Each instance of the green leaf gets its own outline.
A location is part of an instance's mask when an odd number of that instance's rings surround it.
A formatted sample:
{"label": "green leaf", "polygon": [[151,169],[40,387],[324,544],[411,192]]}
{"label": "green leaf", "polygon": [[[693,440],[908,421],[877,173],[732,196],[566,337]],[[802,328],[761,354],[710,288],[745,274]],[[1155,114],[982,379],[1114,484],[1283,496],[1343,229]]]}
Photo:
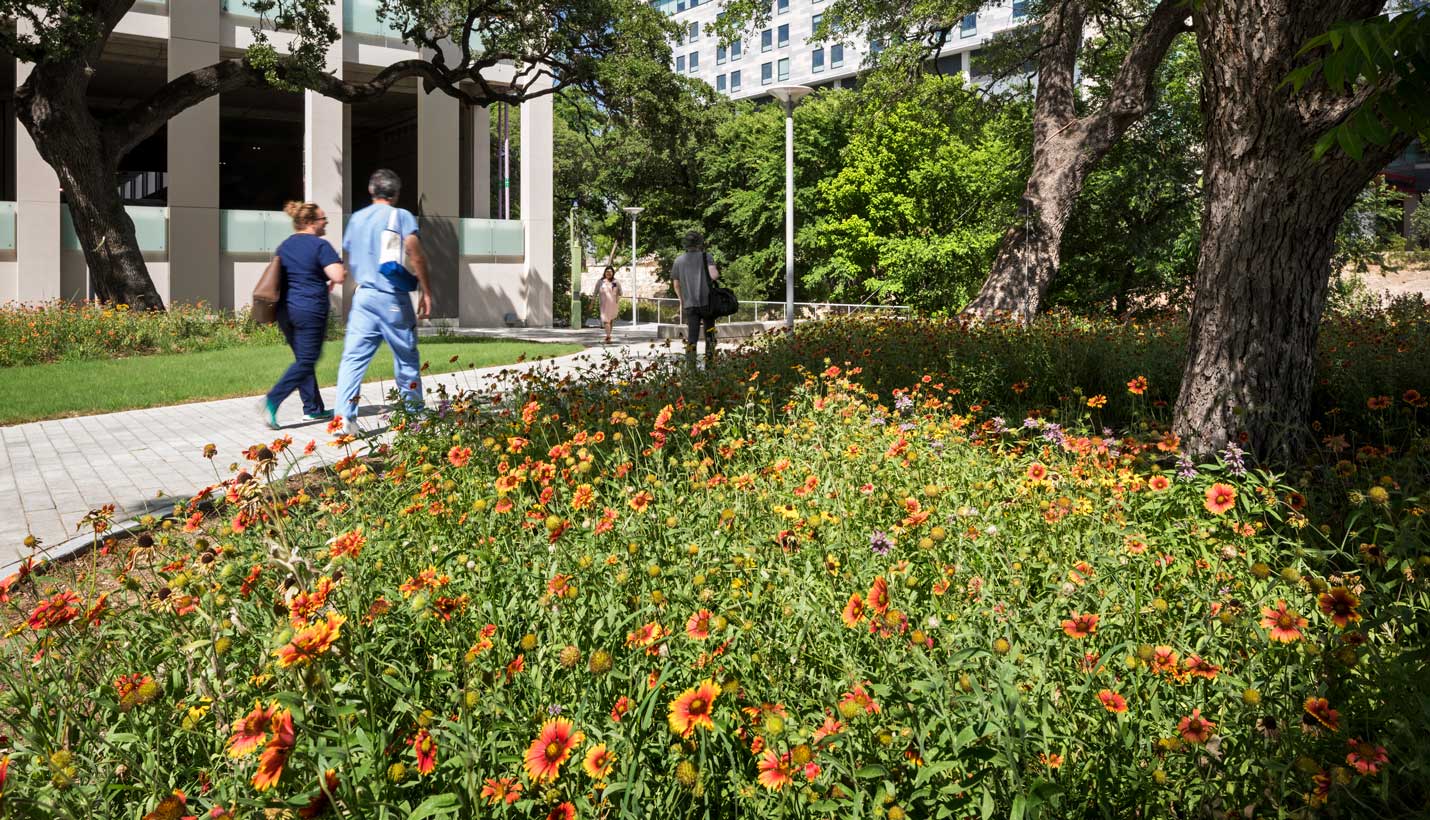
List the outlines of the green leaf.
{"label": "green leaf", "polygon": [[883,777],[889,773],[885,768],[875,765],[871,765],[860,768],[854,772],[855,776],[859,778],[872,778]]}
{"label": "green leaf", "polygon": [[445,812],[457,809],[460,805],[459,795],[452,793],[442,793],[428,798],[421,803],[408,818],[408,820],[420,820],[424,818],[437,816],[439,812]]}

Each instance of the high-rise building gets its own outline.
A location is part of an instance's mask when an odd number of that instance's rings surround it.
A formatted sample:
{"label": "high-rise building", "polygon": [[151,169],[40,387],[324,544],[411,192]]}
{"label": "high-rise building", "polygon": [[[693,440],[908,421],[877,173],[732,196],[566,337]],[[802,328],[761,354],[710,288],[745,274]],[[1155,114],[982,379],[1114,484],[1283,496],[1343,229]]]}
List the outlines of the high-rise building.
{"label": "high-rise building", "polygon": [[[852,87],[866,56],[879,46],[865,41],[813,41],[811,37],[829,0],[773,0],[769,25],[725,46],[711,30],[721,7],[719,0],[656,0],[653,4],[683,27],[673,46],[673,69],[678,73],[700,78],[733,99],[767,98],[770,86],[793,83],[817,87],[837,86]],[[993,35],[1026,19],[1028,0],[1015,0],[968,15],[952,30],[936,61],[941,74],[960,72],[975,78],[981,75],[977,50]]]}
{"label": "high-rise building", "polygon": [[[156,288],[165,301],[204,302],[221,309],[243,308],[274,247],[292,231],[282,209],[285,200],[315,200],[329,215],[328,238],[340,246],[345,216],[367,205],[366,179],[379,166],[395,170],[404,181],[400,204],[418,214],[434,292],[433,318],[466,326],[551,325],[553,284],[552,97],[542,96],[509,110],[510,132],[521,134],[503,153],[499,109],[472,106],[439,92],[424,93],[412,77],[373,101],[349,105],[319,95],[255,87],[215,96],[179,114],[120,161],[117,182]],[[31,65],[10,59],[0,66],[0,242],[0,302],[87,298],[93,291],[62,186],[14,114],[14,90],[30,73]],[[121,110],[186,72],[240,54],[250,43],[257,20],[243,0],[138,0],[111,37],[88,88],[89,104],[99,113]],[[327,52],[328,70],[354,82],[369,79],[390,64],[419,54],[376,15],[381,0],[344,0],[328,6],[342,37]],[[486,76],[496,84],[510,82],[512,67],[496,66]],[[272,35],[281,49],[286,36]]]}

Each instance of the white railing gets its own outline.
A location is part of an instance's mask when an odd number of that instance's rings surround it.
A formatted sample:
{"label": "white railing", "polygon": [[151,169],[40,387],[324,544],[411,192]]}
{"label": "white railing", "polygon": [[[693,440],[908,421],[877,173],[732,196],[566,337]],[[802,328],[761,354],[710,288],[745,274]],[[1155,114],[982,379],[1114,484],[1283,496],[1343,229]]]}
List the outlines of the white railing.
{"label": "white railing", "polygon": [[[794,307],[795,320],[816,319],[850,315],[856,313],[874,313],[895,316],[907,315],[909,307],[900,305],[880,305],[868,304],[795,302]],[[644,297],[639,300],[637,324],[650,322],[679,324],[684,321],[680,315],[679,299],[671,297]],[[730,316],[718,319],[717,323],[763,321],[782,321],[785,317],[786,303],[781,301],[741,301],[737,312]],[[630,321],[630,313],[627,307],[623,312],[625,321]]]}

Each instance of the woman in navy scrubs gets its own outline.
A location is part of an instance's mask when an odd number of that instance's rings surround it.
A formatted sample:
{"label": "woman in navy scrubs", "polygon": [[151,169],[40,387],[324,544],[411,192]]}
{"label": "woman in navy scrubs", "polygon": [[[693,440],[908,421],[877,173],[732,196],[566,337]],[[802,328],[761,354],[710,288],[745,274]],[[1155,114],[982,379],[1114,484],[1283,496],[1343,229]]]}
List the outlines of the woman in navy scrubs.
{"label": "woman in navy scrubs", "polygon": [[266,396],[263,409],[266,423],[272,429],[278,429],[276,413],[282,402],[296,390],[302,401],[305,421],[330,420],[334,413],[324,407],[315,375],[315,365],[320,355],[327,328],[329,309],[329,290],[345,280],[345,268],[337,252],[324,237],[328,220],[323,210],[313,202],[289,202],[284,209],[292,220],[295,233],[281,243],[274,253],[282,265],[284,276],[282,294],[277,309],[277,322],[296,359]]}

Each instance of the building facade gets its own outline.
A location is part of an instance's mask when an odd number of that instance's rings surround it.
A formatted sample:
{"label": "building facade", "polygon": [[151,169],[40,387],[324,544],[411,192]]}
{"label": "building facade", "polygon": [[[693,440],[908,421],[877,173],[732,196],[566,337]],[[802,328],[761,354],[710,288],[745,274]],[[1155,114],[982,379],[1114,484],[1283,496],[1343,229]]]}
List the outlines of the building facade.
{"label": "building facade", "polygon": [[[757,99],[768,96],[771,85],[798,84],[814,87],[853,87],[857,73],[873,46],[867,42],[814,41],[812,35],[829,0],[772,0],[770,26],[724,46],[712,32],[721,4],[718,0],[655,0],[654,5],[682,26],[682,32],[673,45],[673,69],[678,73],[699,78],[733,99]],[[1015,0],[967,15],[951,33],[937,60],[939,70],[946,74],[960,72],[973,77],[981,76],[977,51],[991,36],[1026,19],[1027,0]]]}
{"label": "building facade", "polygon": [[[329,214],[328,239],[341,248],[343,217],[367,205],[366,179],[375,168],[390,167],[404,179],[401,205],[418,214],[434,292],[433,320],[465,326],[550,325],[552,318],[552,97],[543,96],[506,111],[471,106],[438,92],[422,93],[413,78],[374,101],[350,106],[316,94],[249,89],[212,98],[183,112],[121,162],[119,185],[156,287],[166,302],[203,302],[222,309],[242,309],[273,250],[292,230],[282,204],[295,199],[315,201]],[[29,75],[29,64],[13,62],[5,66],[0,167],[0,302],[85,298],[93,291],[58,179],[14,116],[13,89]],[[90,104],[96,111],[123,108],[192,69],[240,54],[251,44],[256,19],[240,0],[139,0],[111,37],[90,89]],[[327,53],[328,70],[350,81],[366,80],[392,63],[417,54],[377,18],[378,0],[334,0],[329,11],[343,36]],[[493,134],[493,125],[505,115],[519,140]]]}

